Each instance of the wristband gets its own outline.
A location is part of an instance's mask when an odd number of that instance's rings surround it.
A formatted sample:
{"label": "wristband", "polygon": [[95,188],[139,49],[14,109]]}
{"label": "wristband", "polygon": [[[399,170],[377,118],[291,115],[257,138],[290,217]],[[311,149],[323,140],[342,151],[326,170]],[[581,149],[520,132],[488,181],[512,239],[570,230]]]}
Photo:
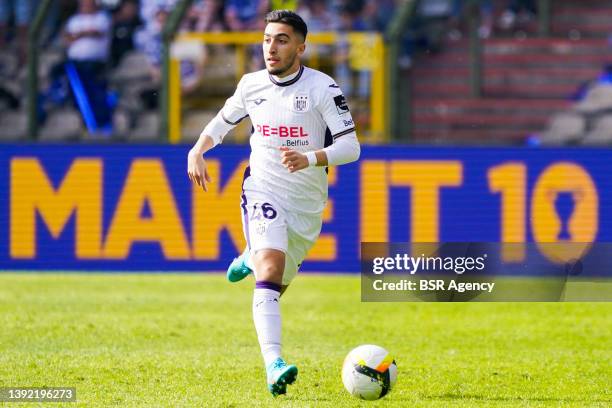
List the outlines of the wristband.
{"label": "wristband", "polygon": [[308,161],[310,167],[315,166],[316,166],[318,162],[315,151],[310,151],[304,154],[307,157]]}

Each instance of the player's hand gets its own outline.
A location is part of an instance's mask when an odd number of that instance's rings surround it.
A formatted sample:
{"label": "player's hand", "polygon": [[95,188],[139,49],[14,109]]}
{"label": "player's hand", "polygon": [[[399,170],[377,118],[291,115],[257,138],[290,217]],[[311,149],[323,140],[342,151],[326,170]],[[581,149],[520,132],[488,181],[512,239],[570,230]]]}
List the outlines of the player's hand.
{"label": "player's hand", "polygon": [[292,173],[303,169],[309,166],[308,158],[303,154],[282,145],[279,149],[281,150],[281,164],[286,168]]}
{"label": "player's hand", "polygon": [[189,151],[188,158],[188,165],[187,170],[189,179],[203,188],[204,191],[207,191],[207,183],[213,182],[207,170],[207,166],[202,154],[192,150]]}

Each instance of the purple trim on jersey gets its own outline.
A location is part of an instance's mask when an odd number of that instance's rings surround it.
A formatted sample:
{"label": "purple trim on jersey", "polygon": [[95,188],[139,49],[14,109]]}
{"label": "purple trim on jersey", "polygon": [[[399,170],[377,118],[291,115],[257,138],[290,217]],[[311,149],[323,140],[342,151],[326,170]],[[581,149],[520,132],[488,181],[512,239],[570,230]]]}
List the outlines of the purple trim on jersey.
{"label": "purple trim on jersey", "polygon": [[279,82],[274,79],[272,75],[269,75],[271,82],[278,86],[284,87],[289,86],[295,83],[299,80],[302,75],[304,70],[304,66],[300,64],[300,68],[298,73],[295,78],[285,82]]}
{"label": "purple trim on jersey", "polygon": [[334,140],[340,137],[351,133],[355,131],[355,127],[348,129],[339,133],[335,135],[333,135],[333,138]]}
{"label": "purple trim on jersey", "polygon": [[243,193],[244,191],[244,184],[247,178],[250,177],[250,165],[248,165],[245,169],[243,175],[242,188],[241,186]]}
{"label": "purple trim on jersey", "polygon": [[250,166],[247,166],[244,172],[242,184],[242,196],[241,194],[242,201],[241,205],[243,212],[243,222],[244,234],[247,242],[247,246],[250,252],[251,247],[250,242],[249,225],[248,221],[247,200],[244,191],[244,183],[249,176],[250,178]]}
{"label": "purple trim on jersey", "polygon": [[248,249],[251,250],[250,240],[249,227],[248,215],[247,206],[247,200],[245,195],[244,192],[241,196],[242,200],[241,206],[243,211],[242,213],[243,219],[243,227]]}
{"label": "purple trim on jersey", "polygon": [[[329,127],[326,127],[325,135],[324,140],[324,148],[325,148],[332,145],[334,141],[330,130]],[[325,170],[325,171],[328,176],[329,172],[329,167],[327,166],[326,165]]]}
{"label": "purple trim on jersey", "polygon": [[280,293],[281,289],[281,285],[272,282],[266,281],[258,281],[257,280],[255,289],[267,289],[276,291]]}
{"label": "purple trim on jersey", "polygon": [[232,122],[228,120],[225,116],[223,112],[221,112],[222,119],[228,124],[233,126],[238,124],[239,123],[244,119],[250,115],[246,115],[235,122]]}

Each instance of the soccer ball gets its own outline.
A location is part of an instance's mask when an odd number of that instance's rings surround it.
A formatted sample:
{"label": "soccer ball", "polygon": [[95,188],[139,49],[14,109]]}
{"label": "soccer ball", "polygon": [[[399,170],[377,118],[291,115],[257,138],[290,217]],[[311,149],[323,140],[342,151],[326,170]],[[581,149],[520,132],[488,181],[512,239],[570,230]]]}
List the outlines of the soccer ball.
{"label": "soccer ball", "polygon": [[384,348],[374,345],[361,345],[351,351],[347,356],[344,361],[342,372],[342,380],[345,387],[351,395],[367,400],[375,400],[384,396],[389,392],[396,382],[397,376],[397,366],[393,358]]}

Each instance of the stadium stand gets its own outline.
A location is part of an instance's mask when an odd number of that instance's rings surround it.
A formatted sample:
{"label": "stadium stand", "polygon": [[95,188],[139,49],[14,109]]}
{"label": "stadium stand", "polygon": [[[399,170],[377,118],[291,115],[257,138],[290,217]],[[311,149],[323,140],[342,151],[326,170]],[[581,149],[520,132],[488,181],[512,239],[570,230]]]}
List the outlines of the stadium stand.
{"label": "stadium stand", "polygon": [[[417,142],[451,143],[521,144],[530,136],[543,131],[551,123],[546,133],[559,130],[557,117],[550,119],[556,113],[573,110],[570,98],[581,85],[596,78],[604,65],[612,62],[612,57],[606,37],[610,34],[610,26],[603,23],[612,13],[612,2],[592,0],[578,2],[562,0],[552,2],[551,33],[549,37],[538,38],[533,19],[513,32],[505,32],[498,28],[494,36],[483,41],[483,97],[473,99],[470,95],[469,68],[469,42],[462,38],[449,41],[439,54],[426,53],[417,57],[411,75],[414,101],[413,120],[414,137]],[[494,2],[496,13],[500,12],[501,2]],[[557,141],[566,140],[564,135],[560,135]]]}
{"label": "stadium stand", "polygon": [[581,144],[591,146],[608,146],[612,145],[612,115],[608,114],[597,118],[592,130],[587,133],[580,141]]}
{"label": "stadium stand", "polygon": [[15,111],[11,110],[5,111],[0,114],[0,129],[4,130],[0,134],[1,141],[20,141],[25,138],[27,130],[27,116],[21,111]]}
{"label": "stadium stand", "polygon": [[0,129],[7,129],[0,136],[3,141],[15,141],[24,139],[26,135],[27,123],[27,118],[23,110],[24,106],[22,95],[23,91],[22,81],[14,81],[20,74],[20,68],[17,54],[7,49],[0,50]]}
{"label": "stadium stand", "polygon": [[156,111],[146,111],[141,113],[140,113],[136,120],[134,128],[127,132],[128,137],[127,140],[131,142],[150,142],[155,141],[158,137],[158,131],[160,124],[160,118]]}
{"label": "stadium stand", "polygon": [[[478,32],[483,41],[482,96],[475,98],[470,95],[469,41],[466,34],[466,0],[440,0],[424,2],[416,9],[425,14],[415,26],[415,37],[406,41],[403,58],[411,87],[412,110],[410,124],[411,134],[402,134],[400,139],[423,143],[522,144],[540,134],[542,142],[577,143],[573,136],[551,137],[551,131],[558,131],[558,118],[584,114],[584,141],[606,140],[599,116],[609,114],[608,88],[597,86],[597,79],[605,65],[612,63],[612,54],[607,37],[611,34],[609,19],[612,15],[612,3],[605,0],[559,0],[551,2],[550,33],[544,37],[538,35],[537,11],[530,0],[480,0],[479,12],[483,17]],[[159,66],[151,60],[152,47],[159,51],[159,44],[145,41],[146,47],[138,39],[138,35],[159,33],[159,10],[167,11],[177,0],[118,0],[98,2],[113,19],[113,41],[118,40],[117,50],[112,50],[108,73],[109,98],[118,98],[112,117],[113,137],[108,140],[157,140],[160,120],[151,118],[158,112]],[[73,140],[87,138],[87,131],[83,119],[78,127],[74,117],[80,116],[77,105],[70,102],[70,88],[56,90],[56,95],[47,95],[51,80],[50,71],[64,58],[66,47],[61,42],[62,27],[77,11],[78,0],[53,1],[53,13],[46,31],[50,38],[43,38],[39,58],[40,110],[41,140]],[[237,66],[236,54],[227,47],[207,45],[191,61],[181,65],[183,101],[182,140],[189,141],[198,136],[199,120],[206,120],[233,90],[236,82],[235,73],[227,66]],[[311,20],[313,31],[337,29],[342,10],[359,10],[353,17],[364,29],[385,30],[400,0],[361,0],[357,2],[342,0],[303,0],[282,2],[296,8]],[[21,140],[27,137],[26,69],[14,44],[0,50],[0,124],[12,131],[1,134],[5,140]],[[180,29],[192,31],[222,31],[228,29],[227,6],[241,3],[218,0],[195,0]],[[418,52],[421,46],[421,52],[408,58],[408,52]],[[342,85],[350,94],[351,86]],[[353,106],[361,106],[356,97]],[[370,91],[366,87],[356,94]],[[343,76],[331,71],[341,80]]]}
{"label": "stadium stand", "polygon": [[48,116],[39,134],[39,140],[43,142],[78,141],[85,130],[80,114],[76,109],[69,107],[65,107],[51,111]]}
{"label": "stadium stand", "polygon": [[566,113],[556,113],[551,119],[547,130],[540,135],[540,140],[543,145],[557,145],[577,143],[586,130],[586,119],[581,115],[574,112],[568,112]]}
{"label": "stadium stand", "polygon": [[579,102],[575,105],[575,109],[580,112],[586,114],[594,114],[608,110],[612,110],[612,85],[596,85],[588,90],[584,99]]}

